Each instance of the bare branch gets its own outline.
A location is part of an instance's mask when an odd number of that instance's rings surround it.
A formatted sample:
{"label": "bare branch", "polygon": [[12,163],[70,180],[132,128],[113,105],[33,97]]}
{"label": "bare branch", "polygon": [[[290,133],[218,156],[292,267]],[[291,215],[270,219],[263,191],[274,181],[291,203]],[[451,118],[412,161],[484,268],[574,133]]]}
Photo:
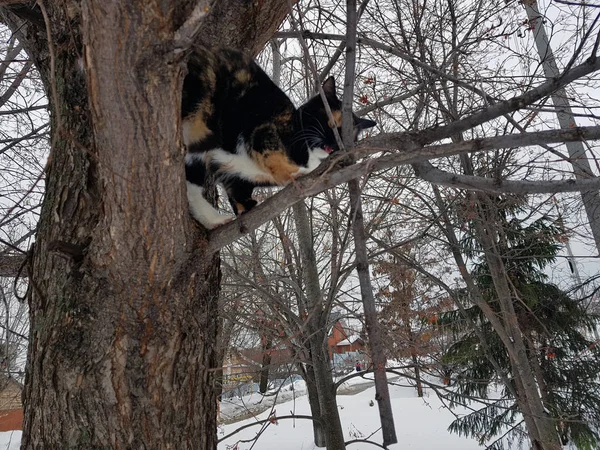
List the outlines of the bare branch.
{"label": "bare branch", "polygon": [[[363,36],[358,36],[356,42],[360,45],[365,45],[385,51],[440,77],[453,82],[469,90],[478,94],[483,97],[489,97],[486,93],[470,84],[465,82],[430,65],[425,63],[414,56],[389,45]],[[320,39],[336,41],[345,39],[345,36],[328,33],[316,33],[304,30],[300,33],[296,31],[283,31],[276,33],[275,37],[292,37],[306,39]]]}
{"label": "bare branch", "polygon": [[18,144],[26,140],[31,139],[35,139],[39,138],[42,134],[40,134],[44,129],[49,127],[49,123],[45,123],[41,125],[41,126],[22,136],[17,138],[12,138],[4,140],[0,140],[0,144],[8,143],[10,144],[0,149],[0,154],[2,154],[9,150]]}
{"label": "bare branch", "polygon": [[[464,153],[485,151],[495,149],[571,141],[600,139],[600,126],[594,127],[579,127],[566,130],[555,130],[509,135],[442,145],[422,146],[417,143],[428,130],[422,133],[408,134],[381,135],[365,140],[360,148],[372,151],[380,151],[392,148],[402,148],[403,152],[386,155],[375,159],[368,159],[354,165],[339,168],[339,164],[343,157],[332,157],[329,165],[325,164],[315,171],[301,178],[238,219],[211,232],[208,245],[208,252],[214,252],[270,220],[303,198],[317,194],[337,185],[373,172],[409,163],[416,163],[436,158]],[[591,182],[583,185],[573,184],[573,190],[592,190]],[[373,141],[384,145],[379,148],[365,147]],[[556,192],[549,188],[549,192]]]}
{"label": "bare branch", "polygon": [[451,173],[438,169],[428,162],[421,162],[413,165],[416,174],[419,178],[437,185],[463,189],[496,193],[514,193],[523,194],[569,192],[579,192],[592,191],[600,189],[600,177],[583,180],[581,179],[577,180],[573,179],[550,181],[531,181],[523,180],[517,181],[501,179],[495,179],[476,176],[464,175]]}
{"label": "bare branch", "polygon": [[0,111],[0,116],[15,115],[13,114],[27,113],[32,111],[43,110],[47,110],[48,108],[48,104],[43,104],[45,105],[34,106],[21,108],[17,108],[5,111]]}
{"label": "bare branch", "polygon": [[245,429],[255,426],[261,425],[267,423],[275,423],[273,422],[285,419],[304,419],[314,421],[318,421],[320,420],[312,416],[302,415],[293,415],[280,416],[273,418],[273,417],[266,419],[262,420],[258,420],[240,427],[228,434],[218,440],[219,443],[227,439]]}
{"label": "bare branch", "polygon": [[[586,62],[567,71],[556,78],[551,79],[537,88],[530,90],[525,94],[507,101],[501,101],[484,111],[479,115],[474,115],[443,127],[430,129],[431,136],[426,142],[432,142],[443,137],[447,137],[461,132],[499,116],[512,112],[531,104],[577,79],[594,72],[600,69],[600,57],[593,55]],[[367,45],[390,53],[401,58],[438,76],[446,79],[485,98],[490,99],[491,97],[481,90],[436,68],[424,63],[415,57],[396,48],[365,37],[358,37],[356,43]],[[307,39],[319,39],[344,40],[344,36],[326,33],[314,33],[307,31],[299,32],[293,31],[277,32],[276,37],[293,37]],[[467,125],[470,120],[477,122],[472,125]]]}
{"label": "bare branch", "polygon": [[12,96],[16,91],[19,87],[29,72],[29,71],[33,64],[33,61],[27,61],[23,67],[22,67],[20,72],[17,76],[13,81],[11,85],[0,98],[0,106],[4,105]]}
{"label": "bare branch", "polygon": [[[450,137],[508,113],[514,112],[539,100],[545,97],[558,89],[567,85],[573,81],[590,74],[600,69],[600,57],[588,61],[572,69],[568,72],[557,78],[551,79],[537,87],[521,95],[508,100],[499,102],[483,110],[464,119],[453,122],[445,126],[430,128],[414,134],[419,137],[416,141],[422,144],[427,144],[442,139]],[[397,133],[399,146],[405,140],[405,133]],[[369,139],[373,145],[377,145],[379,136]],[[390,136],[380,138],[386,140],[388,144],[391,143]]]}
{"label": "bare branch", "polygon": [[198,0],[198,1],[192,12],[181,27],[175,32],[174,40],[173,44],[176,52],[181,52],[187,50],[193,43],[199,31],[204,18],[208,13],[210,9],[209,7],[210,1],[208,0]]}
{"label": "bare branch", "polygon": [[365,439],[353,439],[355,440],[346,441],[345,444],[346,446],[357,443],[363,443],[372,445],[383,449],[387,449],[388,447],[373,441]]}

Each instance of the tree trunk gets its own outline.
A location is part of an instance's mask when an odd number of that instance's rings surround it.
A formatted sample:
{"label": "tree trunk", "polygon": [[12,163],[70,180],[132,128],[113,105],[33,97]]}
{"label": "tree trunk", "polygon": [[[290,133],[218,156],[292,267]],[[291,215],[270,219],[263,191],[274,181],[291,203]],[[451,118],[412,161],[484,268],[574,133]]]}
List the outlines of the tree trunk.
{"label": "tree trunk", "polygon": [[293,205],[294,218],[297,231],[305,286],[308,314],[306,327],[311,358],[319,400],[322,425],[325,432],[327,444],[327,450],[345,450],[345,443],[336,398],[329,355],[326,343],[327,337],[327,321],[329,313],[329,308],[324,308],[313,245],[313,239],[309,221],[308,211],[303,201]]}
{"label": "tree trunk", "polygon": [[265,336],[265,344],[262,349],[262,362],[260,376],[259,391],[262,395],[266,393],[268,388],[269,375],[269,371],[271,362],[271,355],[270,351],[272,344],[271,339]]}
{"label": "tree trunk", "polygon": [[[104,448],[216,449],[216,401],[212,375],[216,369],[217,301],[220,281],[219,256],[209,256],[203,249],[203,234],[189,217],[185,191],[182,147],[179,136],[181,87],[184,73],[183,54],[172,51],[175,32],[197,3],[191,0],[159,2],[134,0],[127,2],[88,0],[78,2],[66,0],[59,5],[51,2],[0,7],[1,18],[13,28],[40,71],[52,109],[52,150],[47,168],[46,193],[38,228],[29,293],[30,319],[30,341],[24,398],[23,449]],[[251,48],[271,37],[264,31],[280,24],[260,22],[274,17],[286,0],[272,0],[262,9],[230,0],[220,1],[219,6],[229,5],[246,23],[236,25],[243,31],[229,38],[223,30],[211,34],[222,45],[252,30],[246,45]]]}
{"label": "tree trunk", "polygon": [[[417,352],[415,347],[416,345],[414,341],[415,337],[411,330],[409,328],[408,332],[409,340],[411,348],[410,350],[411,358],[413,363],[414,369],[416,386],[418,397],[422,398],[424,394],[423,389],[423,385],[421,377],[420,367],[418,359]],[[410,324],[407,325],[410,327]]]}
{"label": "tree trunk", "polygon": [[[524,366],[519,366],[518,352],[515,346],[514,329],[507,315],[496,313],[485,300],[467,269],[466,263],[462,257],[458,240],[453,230],[438,189],[434,186],[436,201],[443,219],[445,232],[450,244],[450,248],[455,259],[473,302],[480,308],[502,341],[510,357],[512,378],[505,373],[493,357],[484,336],[476,325],[472,324],[480,340],[480,344],[486,348],[486,356],[495,369],[505,386],[513,395],[524,418],[528,434],[529,434],[534,450],[553,450],[557,448],[553,443],[547,447],[543,445],[540,431],[535,419],[540,419],[545,416],[545,423],[549,423],[549,419],[543,411],[541,415],[533,412],[531,402],[535,402],[535,398],[527,398],[525,385],[522,376],[524,372],[527,378],[527,361]],[[503,271],[501,257],[496,261],[493,250],[493,245],[488,241],[487,232],[492,233],[495,228],[492,223],[486,223],[477,226],[477,239],[482,241],[487,261],[493,271],[494,283],[501,278]],[[506,279],[504,283],[500,282],[498,295],[504,295],[504,288]],[[472,173],[465,161],[462,162],[467,173]],[[549,442],[553,442],[552,429],[548,428],[550,435]],[[494,259],[491,263],[489,258]],[[510,289],[508,295],[510,299]]]}
{"label": "tree trunk", "polygon": [[215,398],[209,370],[216,368],[215,343],[218,323],[210,312],[216,311],[219,282],[218,257],[206,257],[198,248],[200,234],[188,218],[183,179],[182,150],[178,137],[179,107],[183,64],[174,63],[167,49],[172,36],[173,17],[156,13],[144,3],[86,2],[82,4],[81,17],[85,73],[81,71],[77,31],[66,27],[71,19],[64,8],[48,8],[54,44],[55,74],[50,76],[53,146],[48,170],[47,192],[38,229],[30,299],[31,329],[25,396],[24,449],[68,448],[212,448],[216,447]]}
{"label": "tree trunk", "polygon": [[[375,395],[378,405],[384,446],[397,443],[397,439],[387,379],[386,368],[387,361],[383,348],[381,328],[377,319],[377,314],[370,276],[365,229],[362,207],[362,194],[358,178],[348,181],[353,238],[355,250],[355,261],[364,313],[366,328],[374,370]],[[356,61],[356,51],[357,9],[355,0],[346,0],[347,13],[346,30],[346,64],[343,103],[342,108],[343,112],[342,135],[344,147],[351,154],[354,143],[354,131],[352,110]],[[350,161],[354,161],[354,156],[350,155]]]}
{"label": "tree trunk", "polygon": [[534,450],[560,450],[561,446],[555,423],[544,408],[540,393],[540,387],[537,383],[532,366],[528,357],[524,339],[513,304],[513,297],[501,257],[497,250],[496,241],[498,233],[497,224],[499,220],[495,215],[494,207],[484,194],[477,194],[478,204],[484,204],[486,212],[480,210],[479,219],[476,223],[477,238],[482,246],[500,306],[502,319],[509,333],[512,345],[506,347],[510,358],[513,376],[517,385],[517,402],[520,404]]}
{"label": "tree trunk", "polygon": [[377,314],[370,277],[363,217],[361,201],[362,201],[360,186],[357,180],[351,180],[348,184],[350,194],[352,225],[355,248],[356,268],[359,280],[361,296],[363,305],[366,328],[373,367],[376,393],[375,398],[378,403],[379,414],[382,426],[383,444],[385,446],[398,442],[396,434],[387,378],[386,368],[387,360],[384,352],[381,329],[377,320]]}
{"label": "tree trunk", "polygon": [[315,330],[309,328],[311,335],[310,342],[312,357],[312,361],[319,400],[321,416],[320,417],[326,438],[327,446],[327,450],[344,450],[346,449],[341,422],[338,409],[335,388],[332,376],[332,370],[326,345],[326,333],[325,329]]}
{"label": "tree trunk", "polygon": [[421,379],[421,374],[418,360],[417,355],[414,353],[411,355],[414,366],[416,385],[418,397],[421,398],[424,396],[422,380]]}
{"label": "tree trunk", "polygon": [[[309,403],[311,414],[314,418],[321,419],[321,413],[318,393],[314,370],[311,364],[307,364],[305,368],[301,362],[296,365],[298,365],[306,383]],[[312,420],[315,446],[321,448],[326,447],[326,438],[324,428],[320,420]]]}

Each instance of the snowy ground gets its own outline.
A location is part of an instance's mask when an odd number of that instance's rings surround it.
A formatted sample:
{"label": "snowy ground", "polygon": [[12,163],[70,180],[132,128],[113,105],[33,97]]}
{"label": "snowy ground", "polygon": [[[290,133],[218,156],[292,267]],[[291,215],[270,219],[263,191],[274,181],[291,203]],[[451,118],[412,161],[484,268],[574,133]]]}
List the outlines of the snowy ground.
{"label": "snowy ground", "polygon": [[[453,415],[442,407],[441,403],[434,394],[428,395],[423,399],[417,398],[415,389],[411,387],[390,386],[390,393],[399,443],[388,448],[393,449],[436,450],[473,450],[482,448],[473,440],[460,437],[447,431],[447,427],[453,419]],[[237,450],[311,450],[316,449],[313,442],[312,425],[307,419],[284,419],[271,423],[253,426],[221,442],[218,450],[234,450],[237,443]],[[369,406],[375,395],[374,387],[368,387],[361,392],[350,395],[338,395],[338,404],[346,440],[368,438],[381,444],[381,437],[377,405]],[[310,410],[302,383],[296,383],[296,398],[282,403],[278,401],[274,408],[276,416],[294,415],[310,415]],[[234,423],[229,423],[219,427],[219,438],[221,439],[239,428],[269,418],[270,409],[254,417]],[[259,396],[241,398],[239,405],[252,410],[257,406]],[[350,450],[364,450],[378,448],[366,443],[357,443],[349,446]],[[351,387],[366,383],[364,379],[356,378],[348,382],[347,390],[352,391]],[[240,414],[233,405],[222,407],[230,414]],[[288,398],[289,392],[283,391],[278,396]],[[260,437],[256,443],[251,440],[259,433]]]}
{"label": "snowy ground", "polygon": [[[269,410],[274,404],[278,404],[297,399],[307,394],[305,382],[300,380],[282,387],[278,389],[269,391],[265,396],[258,393],[244,396],[240,398],[224,399],[221,404],[221,412],[220,422],[227,424],[257,415],[264,411]],[[345,382],[338,388],[337,393],[343,395],[353,394],[361,391],[373,385],[373,373],[365,373],[360,377],[354,377]],[[396,375],[388,374],[388,379],[393,380],[398,378]]]}
{"label": "snowy ground", "polygon": [[0,450],[20,450],[21,437],[22,431],[10,431],[8,432],[0,432]]}
{"label": "snowy ground", "polygon": [[[390,450],[470,450],[481,449],[474,440],[463,438],[448,432],[447,427],[453,419],[452,413],[444,409],[434,393],[422,399],[418,398],[414,388],[409,387],[389,386],[399,444],[389,446]],[[259,425],[248,428],[221,443],[218,450],[233,450],[237,444],[237,450],[315,450],[311,422],[304,419],[284,419],[269,423],[266,427]],[[374,397],[374,388],[371,386],[360,392],[349,395],[338,395],[338,403],[346,440],[369,438],[381,444],[377,405],[369,406]],[[302,382],[296,382],[293,391],[288,388],[279,392],[277,403],[274,407],[277,416],[294,415],[310,415],[306,392]],[[255,395],[222,405],[222,415],[238,416],[249,415],[248,410],[264,409],[266,400]],[[249,419],[219,426],[219,439],[241,427],[268,418],[271,408]],[[0,433],[0,450],[18,450],[21,437],[21,431]],[[367,380],[356,378],[348,382],[346,387],[339,392],[354,392],[372,384]],[[363,443],[349,445],[349,450],[371,450],[378,447]],[[257,442],[251,440],[260,432],[260,436]],[[244,440],[251,442],[239,442]]]}

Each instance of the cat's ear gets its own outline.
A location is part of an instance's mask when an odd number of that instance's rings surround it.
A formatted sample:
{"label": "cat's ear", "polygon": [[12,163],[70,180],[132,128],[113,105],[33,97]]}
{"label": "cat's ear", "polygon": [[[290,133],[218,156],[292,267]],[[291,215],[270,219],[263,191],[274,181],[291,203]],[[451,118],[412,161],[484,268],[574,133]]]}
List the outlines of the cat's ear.
{"label": "cat's ear", "polygon": [[335,80],[333,76],[329,76],[324,82],[322,86],[322,88],[327,97],[336,97],[336,89]]}
{"label": "cat's ear", "polygon": [[377,123],[373,121],[368,119],[360,118],[358,116],[354,115],[354,127],[359,131],[370,128],[374,127]]}

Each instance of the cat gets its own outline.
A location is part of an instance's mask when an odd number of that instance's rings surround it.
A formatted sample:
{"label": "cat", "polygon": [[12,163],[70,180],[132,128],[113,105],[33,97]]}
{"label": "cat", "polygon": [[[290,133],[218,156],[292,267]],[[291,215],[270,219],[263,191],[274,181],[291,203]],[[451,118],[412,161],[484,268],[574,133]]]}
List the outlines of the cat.
{"label": "cat", "polygon": [[[182,106],[182,132],[187,151],[185,162],[188,200],[192,216],[208,230],[233,220],[234,216],[222,214],[205,198],[205,182],[209,174],[214,174],[216,181],[224,187],[235,215],[239,215],[252,209],[258,203],[252,198],[253,188],[263,186],[285,186],[298,177],[313,170],[334,151],[338,149],[332,128],[341,129],[341,102],[337,96],[334,77],[328,78],[322,86],[332,112],[335,124],[328,119],[322,100],[318,94],[297,109],[287,96],[251,58],[233,49],[211,50],[198,46],[191,55],[183,85]],[[376,122],[354,116],[355,138],[360,131],[375,126]]]}

